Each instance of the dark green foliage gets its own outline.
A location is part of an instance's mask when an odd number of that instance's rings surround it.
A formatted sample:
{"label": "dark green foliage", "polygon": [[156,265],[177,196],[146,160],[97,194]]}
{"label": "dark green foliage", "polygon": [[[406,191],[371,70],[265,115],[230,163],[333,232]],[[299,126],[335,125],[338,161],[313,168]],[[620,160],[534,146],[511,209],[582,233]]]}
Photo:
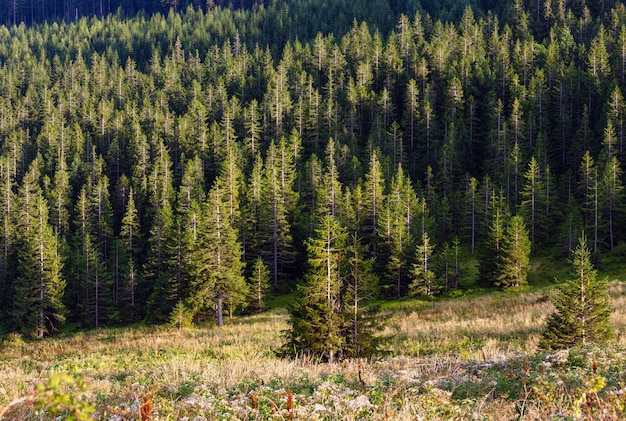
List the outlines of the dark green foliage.
{"label": "dark green foliage", "polygon": [[524,175],[526,181],[521,194],[520,214],[524,217],[528,227],[531,244],[535,246],[545,243],[549,238],[550,229],[547,222],[548,217],[547,212],[549,208],[548,199],[546,196],[546,187],[544,183],[542,171],[533,155],[528,165],[528,169]]}
{"label": "dark green foliage", "polygon": [[[523,285],[523,261],[506,231],[513,212],[523,217],[536,253],[564,252],[584,228],[595,257],[611,252],[626,240],[626,199],[623,189],[626,18],[621,3],[545,2],[517,1],[512,4],[491,1],[371,2],[269,1],[202,4],[184,1],[124,2],[119,14],[104,16],[118,3],[76,2],[57,2],[5,2],[0,9],[0,22],[60,20],[43,24],[0,27],[0,322],[15,330],[15,293],[24,280],[18,272],[28,266],[20,194],[25,189],[45,198],[62,278],[68,281],[62,297],[70,320],[84,326],[141,321],[166,322],[173,307],[181,301],[201,317],[212,316],[219,290],[231,315],[246,306],[250,297],[245,277],[259,255],[270,271],[275,292],[289,291],[306,270],[308,239],[328,214],[367,245],[362,261],[373,259],[371,271],[388,297],[408,295],[416,247],[426,231],[438,247],[434,265],[448,289],[457,284],[459,274],[450,270],[452,239],[460,237],[460,250],[469,249],[479,260],[480,283],[488,287]],[[141,8],[147,13],[130,17]]]}
{"label": "dark green foliage", "polygon": [[502,257],[504,240],[507,221],[511,216],[501,194],[498,198],[495,193],[491,193],[491,197],[489,203],[490,208],[488,214],[488,220],[484,222],[485,229],[489,231],[480,251],[479,270],[479,281],[486,286],[495,286],[497,281],[498,273],[498,266]]}
{"label": "dark green foliage", "polygon": [[376,348],[376,340],[373,335],[380,323],[375,319],[376,307],[363,307],[361,302],[375,298],[377,294],[378,285],[376,276],[372,273],[372,261],[364,258],[364,249],[354,234],[349,240],[346,231],[334,216],[326,215],[320,222],[315,234],[307,243],[309,269],[305,276],[305,283],[299,286],[297,299],[290,309],[290,328],[286,333],[286,341],[280,352],[285,355],[294,356],[303,354],[317,356],[331,362],[337,358],[366,356],[372,354]]}
{"label": "dark green foliage", "polygon": [[14,327],[30,337],[39,338],[57,333],[65,318],[65,308],[62,301],[66,283],[62,276],[62,264],[58,251],[58,242],[48,222],[48,208],[40,190],[36,185],[38,181],[38,173],[34,165],[27,175],[24,185],[20,192],[20,201],[16,229],[20,234],[15,238],[17,266],[13,297],[14,306],[11,314]]}
{"label": "dark green foliage", "polygon": [[287,355],[309,354],[319,356],[331,362],[340,354],[345,346],[346,338],[342,333],[344,326],[343,308],[344,304],[341,295],[344,279],[342,268],[343,255],[346,244],[346,233],[335,217],[328,215],[321,220],[313,238],[308,241],[307,245],[309,269],[305,276],[305,283],[298,287],[298,297],[296,301],[290,308],[290,317],[289,322],[291,326],[287,333],[287,340],[283,347],[283,353]]}
{"label": "dark green foliage", "polygon": [[270,288],[270,273],[267,267],[263,262],[262,257],[258,257],[253,266],[248,281],[250,293],[250,305],[257,311],[261,311],[265,309],[265,301]]}
{"label": "dark green foliage", "polygon": [[144,275],[145,287],[150,293],[146,303],[147,319],[148,323],[165,323],[175,304],[181,300],[179,278],[175,269],[176,268],[177,234],[169,201],[165,201],[157,213],[149,241],[149,257],[144,267]]}
{"label": "dark green foliage", "polygon": [[197,240],[191,252],[191,270],[192,276],[190,292],[187,302],[195,317],[202,318],[209,316],[216,310],[216,297],[222,296],[230,309],[231,315],[236,306],[244,307],[248,304],[249,290],[243,275],[244,265],[241,246],[237,238],[236,232],[229,219],[229,209],[226,192],[219,179],[209,193],[207,202],[203,205],[202,214],[198,226]]}
{"label": "dark green foliage", "polygon": [[531,245],[525,225],[521,216],[513,216],[509,221],[502,244],[501,252],[497,266],[497,276],[495,285],[504,288],[515,287],[527,284],[527,274],[530,267],[530,259]]}
{"label": "dark green foliage", "polygon": [[596,271],[591,262],[591,252],[586,243],[584,234],[580,238],[578,246],[573,253],[572,264],[572,272],[573,278],[559,289],[556,296],[552,300],[556,308],[556,312],[549,316],[543,332],[540,344],[541,348],[568,348],[595,343],[604,343],[613,337],[610,319],[611,310],[606,279],[598,279]]}
{"label": "dark green foliage", "polygon": [[346,330],[342,334],[346,337],[346,341],[343,356],[350,358],[368,357],[376,352],[379,340],[375,335],[383,324],[378,315],[378,307],[367,303],[377,298],[379,293],[379,284],[378,279],[373,269],[374,263],[372,258],[366,258],[366,248],[362,244],[356,234],[351,234],[347,240],[346,249],[346,274],[343,289],[342,298],[344,305],[344,313]]}

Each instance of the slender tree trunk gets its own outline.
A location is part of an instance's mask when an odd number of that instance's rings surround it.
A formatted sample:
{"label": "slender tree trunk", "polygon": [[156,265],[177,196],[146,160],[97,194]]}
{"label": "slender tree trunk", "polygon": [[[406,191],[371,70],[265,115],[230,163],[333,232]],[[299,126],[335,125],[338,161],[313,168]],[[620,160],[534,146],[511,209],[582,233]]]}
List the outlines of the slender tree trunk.
{"label": "slender tree trunk", "polygon": [[96,266],[95,279],[95,327],[99,329],[99,286],[100,288],[99,281],[99,271],[97,267]]}
{"label": "slender tree trunk", "polygon": [[598,206],[599,208],[598,199],[598,186],[597,173],[595,178],[594,201],[594,254],[597,254],[598,250],[598,229],[599,231],[598,222],[599,224],[598,215]]}
{"label": "slender tree trunk", "polygon": [[217,311],[216,309],[217,325],[219,327],[223,327],[223,294],[221,290],[219,290],[216,298],[217,300]]}
{"label": "slender tree trunk", "polygon": [[40,271],[39,294],[39,321],[37,329],[37,337],[39,338],[43,337],[44,333],[44,294],[45,290],[44,279],[45,274],[44,261],[44,255],[43,232],[43,221],[41,215],[41,209],[40,211],[40,253]]}

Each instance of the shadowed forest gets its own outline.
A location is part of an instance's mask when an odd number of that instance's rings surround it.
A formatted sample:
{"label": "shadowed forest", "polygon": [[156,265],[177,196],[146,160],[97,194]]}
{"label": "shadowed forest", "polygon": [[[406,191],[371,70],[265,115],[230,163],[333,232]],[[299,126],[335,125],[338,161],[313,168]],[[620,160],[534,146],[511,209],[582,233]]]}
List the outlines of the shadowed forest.
{"label": "shadowed forest", "polygon": [[325,8],[313,1],[191,4],[187,2],[7,2],[0,10],[0,98],[0,305],[3,330],[39,337],[56,333],[65,325],[88,328],[139,322],[156,323],[213,320],[218,296],[229,315],[262,310],[269,295],[293,291],[301,279],[310,287],[298,290],[315,296],[313,269],[325,266],[338,282],[323,293],[357,309],[358,302],[408,296],[433,296],[463,288],[506,288],[524,286],[533,256],[547,256],[565,262],[584,231],[594,263],[626,253],[626,198],[623,183],[626,53],[626,9],[622,2],[514,1],[496,5],[485,2],[379,2],[335,2]]}

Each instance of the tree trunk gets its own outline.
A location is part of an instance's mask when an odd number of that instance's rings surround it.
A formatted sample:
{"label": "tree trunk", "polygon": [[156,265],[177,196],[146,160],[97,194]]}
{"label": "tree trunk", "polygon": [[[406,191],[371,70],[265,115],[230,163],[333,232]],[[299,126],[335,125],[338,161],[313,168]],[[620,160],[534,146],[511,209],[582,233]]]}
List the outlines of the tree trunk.
{"label": "tree trunk", "polygon": [[219,327],[223,327],[223,294],[221,290],[219,290],[216,298],[217,300],[217,307],[216,311],[217,321],[217,326]]}

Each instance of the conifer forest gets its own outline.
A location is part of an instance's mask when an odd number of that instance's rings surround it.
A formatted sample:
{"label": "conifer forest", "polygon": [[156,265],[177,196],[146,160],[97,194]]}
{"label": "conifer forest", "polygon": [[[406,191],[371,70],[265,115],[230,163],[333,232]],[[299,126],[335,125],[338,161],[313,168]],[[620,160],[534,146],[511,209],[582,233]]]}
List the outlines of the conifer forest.
{"label": "conifer forest", "polygon": [[[434,296],[465,287],[504,289],[526,285],[533,256],[549,256],[566,261],[585,233],[585,262],[602,265],[602,255],[626,253],[626,200],[623,165],[626,155],[626,7],[622,1],[552,0],[469,1],[321,0],[161,1],[109,0],[33,1],[0,1],[0,210],[0,330],[44,338],[67,328],[84,329],[144,322],[150,324],[215,320],[219,302],[225,316],[262,311],[269,296],[295,291],[285,355],[300,350],[326,352],[326,358],[365,354],[375,346],[369,334],[376,328],[375,308],[364,303],[408,296]],[[475,279],[464,279],[460,264],[469,260],[477,262]]]}

